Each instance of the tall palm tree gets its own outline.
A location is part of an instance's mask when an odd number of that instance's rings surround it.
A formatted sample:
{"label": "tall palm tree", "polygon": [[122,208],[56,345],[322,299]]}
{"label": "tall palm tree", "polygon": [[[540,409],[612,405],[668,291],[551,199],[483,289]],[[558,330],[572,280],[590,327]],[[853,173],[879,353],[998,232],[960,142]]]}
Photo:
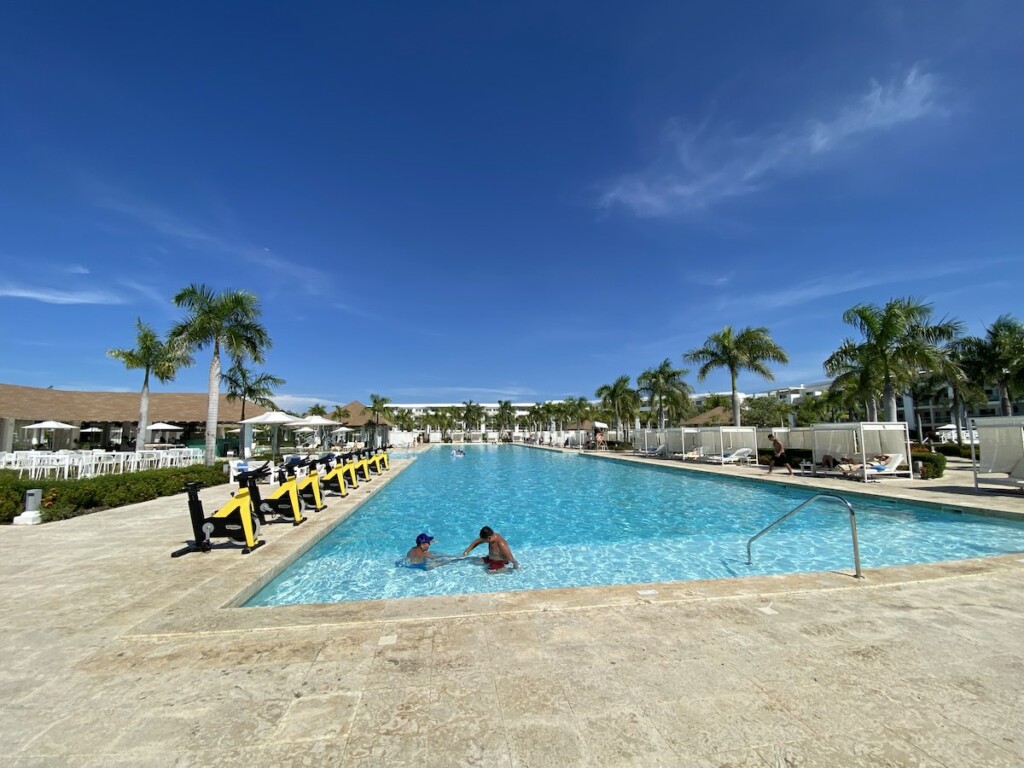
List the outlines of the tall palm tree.
{"label": "tall palm tree", "polygon": [[389,405],[391,401],[389,398],[376,394],[370,394],[371,403],[368,410],[374,418],[374,442],[378,442],[379,426],[381,418],[388,419],[390,412]]}
{"label": "tall palm tree", "polygon": [[516,425],[516,412],[511,400],[499,400],[497,410],[494,417],[495,425],[500,434],[506,431],[510,432],[514,430]]}
{"label": "tall palm tree", "polygon": [[682,378],[689,373],[687,369],[675,369],[670,359],[666,358],[658,367],[644,370],[637,378],[638,389],[640,394],[646,397],[648,406],[657,417],[658,429],[664,429],[666,416],[684,410],[689,405],[692,388]]}
{"label": "tall palm tree", "polygon": [[564,410],[566,418],[575,425],[577,434],[577,446],[581,445],[580,434],[584,421],[591,417],[592,407],[591,403],[584,397],[568,396],[564,402]]}
{"label": "tall palm tree", "polygon": [[212,352],[209,370],[208,397],[205,449],[205,463],[211,466],[215,458],[216,435],[221,377],[221,355],[224,350],[234,358],[249,358],[255,363],[263,363],[265,351],[271,346],[271,339],[260,321],[261,311],[258,299],[254,295],[244,291],[225,291],[218,294],[204,284],[192,284],[175,294],[174,303],[188,312],[185,319],[175,324],[170,333],[170,339],[182,344],[190,351],[211,347]]}
{"label": "tall palm tree", "polygon": [[323,404],[319,402],[315,403],[307,409],[304,415],[307,416],[320,416],[326,418],[327,410]]}
{"label": "tall palm tree", "polygon": [[834,401],[840,403],[852,418],[863,409],[867,421],[878,421],[878,399],[883,389],[883,384],[880,374],[880,369],[876,366],[869,350],[858,346],[854,341],[846,339],[840,347],[824,364],[827,375],[834,377],[828,391]]}
{"label": "tall palm tree", "polygon": [[595,392],[595,396],[600,398],[601,406],[615,414],[616,436],[619,441],[623,440],[623,419],[629,420],[639,411],[641,402],[640,395],[631,385],[631,379],[627,374],[617,378],[613,383],[600,386]]}
{"label": "tall palm tree", "polygon": [[723,368],[729,371],[732,397],[733,425],[741,426],[741,412],[736,380],[741,371],[748,370],[769,381],[774,381],[774,376],[767,364],[773,362],[783,364],[788,364],[788,357],[783,349],[775,343],[766,327],[748,327],[735,334],[731,326],[725,326],[721,331],[711,334],[702,348],[695,349],[683,355],[683,361],[701,365],[698,371],[698,380],[703,382],[713,370]]}
{"label": "tall palm tree", "polygon": [[136,442],[136,451],[144,450],[146,431],[148,424],[150,375],[162,383],[172,381],[180,367],[192,366],[193,360],[186,348],[180,344],[172,341],[164,342],[153,329],[137,318],[137,335],[135,348],[117,348],[108,350],[107,355],[122,362],[128,370],[143,369],[144,375],[140,400],[140,414]]}
{"label": "tall palm tree", "polygon": [[860,343],[849,339],[825,361],[824,367],[827,374],[859,367],[870,371],[881,383],[885,421],[895,422],[897,418],[897,398],[921,373],[940,369],[945,358],[939,345],[951,341],[963,332],[963,324],[957,320],[942,320],[936,323],[931,323],[932,307],[911,297],[892,299],[883,307],[871,304],[859,304],[847,310],[843,316],[844,322],[855,327],[864,337]]}
{"label": "tall palm tree", "polygon": [[480,404],[469,400],[463,402],[463,406],[461,414],[461,419],[463,423],[465,433],[467,434],[481,426],[485,418],[486,413],[484,407]]}
{"label": "tall palm tree", "polygon": [[266,408],[276,409],[273,399],[274,393],[274,388],[282,386],[287,382],[283,379],[267,373],[257,373],[247,368],[244,364],[244,360],[236,359],[228,370],[221,375],[222,380],[226,386],[226,396],[229,401],[242,400],[240,421],[245,421],[245,407],[247,402]]}
{"label": "tall palm tree", "polygon": [[1003,314],[987,328],[984,338],[970,337],[963,340],[964,353],[975,360],[977,371],[985,381],[996,383],[999,395],[1001,416],[1012,416],[1011,394],[1018,394],[1024,390],[1024,324],[1008,314]]}

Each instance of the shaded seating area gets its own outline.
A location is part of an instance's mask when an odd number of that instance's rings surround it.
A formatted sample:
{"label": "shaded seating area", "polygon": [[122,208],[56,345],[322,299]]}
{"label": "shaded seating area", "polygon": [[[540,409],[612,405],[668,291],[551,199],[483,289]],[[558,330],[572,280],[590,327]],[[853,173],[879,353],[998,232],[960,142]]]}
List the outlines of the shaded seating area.
{"label": "shaded seating area", "polygon": [[909,431],[905,422],[855,422],[835,424],[813,424],[813,459],[816,466],[840,476],[867,481],[886,476],[912,476],[912,470],[906,460],[910,455]]}
{"label": "shaded seating area", "polygon": [[702,427],[698,429],[699,445],[703,453],[701,460],[712,463],[757,463],[757,431],[755,427],[718,426],[716,427]]}
{"label": "shaded seating area", "polygon": [[1011,416],[1009,417],[985,417],[972,419],[973,426],[978,436],[977,452],[972,442],[972,459],[975,490],[981,490],[981,484],[1001,485],[1015,487],[1024,492],[1024,416]]}

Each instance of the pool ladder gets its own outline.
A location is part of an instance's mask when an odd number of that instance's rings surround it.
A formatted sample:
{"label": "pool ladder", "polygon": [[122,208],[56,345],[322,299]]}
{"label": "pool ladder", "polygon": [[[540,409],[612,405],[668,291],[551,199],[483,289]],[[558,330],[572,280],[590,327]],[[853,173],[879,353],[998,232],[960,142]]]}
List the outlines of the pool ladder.
{"label": "pool ladder", "polygon": [[853,507],[846,499],[836,494],[826,493],[821,493],[813,496],[776,520],[749,539],[747,543],[747,549],[748,565],[752,563],[751,547],[753,542],[773,528],[812,503],[819,499],[832,499],[845,505],[849,512],[855,568],[855,578],[860,579],[864,578],[861,569],[855,514]]}

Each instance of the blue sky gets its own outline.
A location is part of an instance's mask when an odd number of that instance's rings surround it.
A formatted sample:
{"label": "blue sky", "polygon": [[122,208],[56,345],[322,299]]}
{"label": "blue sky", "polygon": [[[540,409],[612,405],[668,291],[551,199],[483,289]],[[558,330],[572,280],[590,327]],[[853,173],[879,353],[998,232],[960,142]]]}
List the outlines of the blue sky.
{"label": "blue sky", "polygon": [[[136,316],[164,332],[180,314],[169,299],[191,281],[258,294],[274,344],[262,369],[287,379],[280,403],[293,408],[385,395],[395,401],[533,401],[579,395],[693,349],[722,326],[766,325],[792,361],[776,371],[779,385],[821,380],[823,361],[848,333],[840,317],[850,305],[912,295],[933,302],[937,316],[958,316],[975,334],[1005,311],[1024,317],[1024,216],[1019,183],[1024,173],[1024,3],[974,1],[958,3],[321,3],[291,4],[7,3],[0,16],[0,382],[74,389],[137,390],[142,380],[103,353],[133,343]],[[166,390],[204,391],[208,354],[202,353]],[[728,389],[725,374],[697,383],[698,391]],[[764,380],[744,375],[742,390],[764,390]]]}

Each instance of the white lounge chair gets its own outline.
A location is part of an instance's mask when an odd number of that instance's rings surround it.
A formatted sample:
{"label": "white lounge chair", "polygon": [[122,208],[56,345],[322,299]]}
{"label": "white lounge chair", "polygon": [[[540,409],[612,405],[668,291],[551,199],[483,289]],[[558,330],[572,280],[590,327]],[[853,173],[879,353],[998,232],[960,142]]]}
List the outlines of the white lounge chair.
{"label": "white lounge chair", "polygon": [[900,453],[888,454],[884,462],[874,462],[870,459],[867,465],[836,465],[838,469],[846,476],[855,479],[860,477],[873,478],[889,475],[895,475],[904,459],[904,454]]}
{"label": "white lounge chair", "polygon": [[743,462],[749,464],[751,461],[752,448],[741,448],[727,453],[719,455],[717,454],[704,456],[704,460],[709,462],[722,464]]}
{"label": "white lounge chair", "polygon": [[651,458],[660,457],[668,457],[667,445],[661,445],[656,447],[652,447],[646,450],[638,448],[634,451],[634,455]]}
{"label": "white lounge chair", "polygon": [[684,453],[673,453],[671,458],[679,460],[701,460],[704,456],[703,447],[699,447]]}

